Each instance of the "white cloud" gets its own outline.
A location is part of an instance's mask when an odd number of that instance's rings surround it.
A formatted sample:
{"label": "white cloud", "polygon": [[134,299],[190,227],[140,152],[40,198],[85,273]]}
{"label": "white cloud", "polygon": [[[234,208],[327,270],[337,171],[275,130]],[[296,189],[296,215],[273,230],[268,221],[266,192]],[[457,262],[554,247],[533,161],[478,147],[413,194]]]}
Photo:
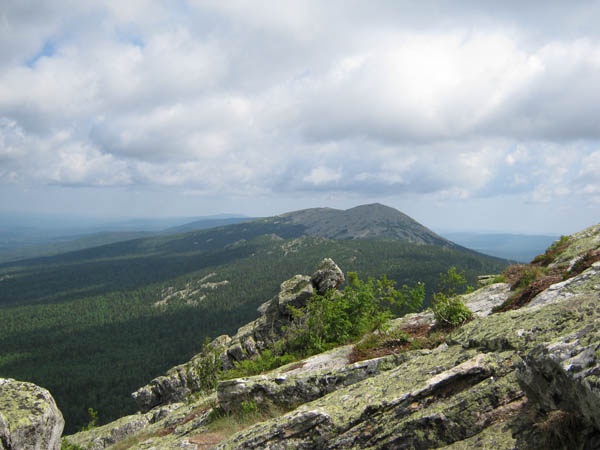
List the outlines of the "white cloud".
{"label": "white cloud", "polygon": [[514,195],[535,202],[598,198],[597,182],[600,103],[600,34],[595,27],[600,9],[589,1],[571,5],[544,1],[544,8],[506,2],[488,6],[469,1],[435,5],[434,11],[412,2],[382,0],[373,5],[360,2],[296,0],[290,2],[198,1],[165,3],[148,0],[91,2],[70,0],[24,3],[9,0],[0,16],[0,183],[7,185],[126,186],[141,190],[166,187],[208,196],[296,195],[345,195],[353,199],[417,195],[460,200]]}
{"label": "white cloud", "polygon": [[326,167],[319,166],[312,169],[307,175],[303,177],[303,181],[317,186],[334,184],[342,178],[342,172],[338,169],[334,169]]}

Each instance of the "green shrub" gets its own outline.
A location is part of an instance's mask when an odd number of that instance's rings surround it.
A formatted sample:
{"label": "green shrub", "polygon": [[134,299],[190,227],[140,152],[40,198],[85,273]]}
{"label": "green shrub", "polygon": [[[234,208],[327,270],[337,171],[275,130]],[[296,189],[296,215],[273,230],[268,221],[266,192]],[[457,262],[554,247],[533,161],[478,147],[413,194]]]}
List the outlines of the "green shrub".
{"label": "green shrub", "polygon": [[244,360],[236,363],[234,368],[229,370],[222,374],[221,379],[226,379],[239,378],[256,375],[266,372],[295,361],[296,359],[293,355],[289,354],[278,355],[274,355],[271,350],[265,349],[260,355],[253,359]]}
{"label": "green shrub", "polygon": [[202,355],[198,360],[194,362],[194,369],[198,376],[194,377],[200,381],[198,388],[200,392],[205,393],[212,392],[216,387],[218,382],[221,378],[221,368],[222,364],[219,358],[220,353],[218,349],[214,348],[209,345],[210,339],[206,337],[203,348]]}
{"label": "green shrub", "polygon": [[247,417],[258,413],[258,408],[257,404],[255,400],[246,400],[241,402],[240,403],[240,412],[243,416]]}
{"label": "green shrub", "polygon": [[89,421],[86,425],[82,427],[80,431],[87,431],[97,427],[98,419],[98,412],[92,408],[90,406],[87,411],[88,413]]}
{"label": "green shrub", "polygon": [[434,297],[432,306],[435,319],[438,324],[442,326],[453,327],[459,326],[472,318],[473,314],[470,310],[464,303],[459,296],[448,296],[443,293],[436,293]]}
{"label": "green shrub", "polygon": [[455,267],[450,267],[446,274],[440,274],[440,280],[439,284],[440,292],[434,294],[433,298],[432,307],[437,324],[443,327],[455,327],[464,323],[472,318],[473,314],[460,298],[459,294],[470,290],[463,272],[459,272]]}
{"label": "green shrub", "polygon": [[399,290],[395,289],[394,282],[383,276],[377,280],[370,277],[367,281],[360,280],[356,273],[350,272],[348,276],[348,285],[342,293],[332,290],[322,296],[316,295],[311,298],[303,311],[297,310],[290,311],[294,319],[292,326],[287,328],[287,351],[304,356],[321,352],[338,345],[347,343],[372,331],[385,332],[388,320],[393,317],[391,308],[404,313],[416,310],[421,306],[425,295],[424,285],[420,283],[414,288],[404,286]]}

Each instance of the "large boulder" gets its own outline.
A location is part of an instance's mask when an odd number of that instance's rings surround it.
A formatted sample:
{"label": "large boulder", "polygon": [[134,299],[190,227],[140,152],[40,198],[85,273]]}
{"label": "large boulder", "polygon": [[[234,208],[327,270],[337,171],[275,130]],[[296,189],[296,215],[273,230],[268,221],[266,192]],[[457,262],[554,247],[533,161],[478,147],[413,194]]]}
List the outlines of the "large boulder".
{"label": "large boulder", "polygon": [[0,379],[0,450],[59,450],[61,445],[61,437],[64,426],[64,419],[49,391],[31,383],[17,381],[13,379]]}

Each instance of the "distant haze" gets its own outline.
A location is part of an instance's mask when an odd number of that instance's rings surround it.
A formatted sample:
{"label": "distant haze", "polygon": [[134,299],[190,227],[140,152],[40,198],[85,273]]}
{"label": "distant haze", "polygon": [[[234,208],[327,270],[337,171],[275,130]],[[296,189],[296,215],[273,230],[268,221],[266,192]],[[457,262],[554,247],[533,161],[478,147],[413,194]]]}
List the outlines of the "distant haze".
{"label": "distant haze", "polygon": [[3,0],[0,15],[0,215],[29,213],[67,215],[99,219],[195,217],[224,213],[257,217],[314,207],[350,208],[360,204],[378,202],[397,208],[434,230],[569,234],[600,221],[600,2],[535,1],[521,2],[356,0],[178,1]]}

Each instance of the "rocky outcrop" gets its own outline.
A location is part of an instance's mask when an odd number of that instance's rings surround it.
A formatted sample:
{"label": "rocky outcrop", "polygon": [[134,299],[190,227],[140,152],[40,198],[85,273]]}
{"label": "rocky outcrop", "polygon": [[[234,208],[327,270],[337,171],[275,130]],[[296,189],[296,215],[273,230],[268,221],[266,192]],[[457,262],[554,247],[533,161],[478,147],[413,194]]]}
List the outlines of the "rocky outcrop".
{"label": "rocky outcrop", "polygon": [[255,356],[281,338],[284,328],[291,323],[292,315],[291,308],[302,308],[315,293],[323,294],[330,289],[337,289],[344,281],[344,274],[332,259],[325,258],[312,276],[296,275],[282,283],[278,294],[258,308],[260,318],[240,328],[234,337],[221,336],[211,342],[205,352],[194,357],[190,362],[173,368],[166,375],[158,377],[132,394],[141,412],[146,412],[159,405],[184,401],[191,393],[205,390],[205,379],[207,372],[233,368],[235,363]]}
{"label": "rocky outcrop", "polygon": [[54,400],[48,391],[31,383],[16,381],[12,379],[0,379],[0,450],[59,450],[61,445],[60,440],[64,425],[64,421],[62,415],[58,409]]}

